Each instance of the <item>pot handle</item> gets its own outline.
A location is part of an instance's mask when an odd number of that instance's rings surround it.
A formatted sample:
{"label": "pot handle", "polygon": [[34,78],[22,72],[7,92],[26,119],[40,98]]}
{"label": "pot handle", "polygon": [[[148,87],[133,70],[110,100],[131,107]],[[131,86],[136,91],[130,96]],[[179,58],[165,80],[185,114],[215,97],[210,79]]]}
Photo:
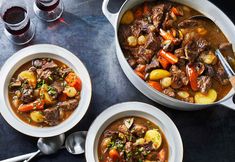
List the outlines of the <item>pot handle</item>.
{"label": "pot handle", "polygon": [[105,16],[107,18],[114,28],[115,28],[116,24],[115,26],[115,23],[118,13],[113,13],[109,12],[108,7],[109,0],[104,0],[102,5],[102,9],[103,13]]}
{"label": "pot handle", "polygon": [[221,102],[220,105],[222,105],[228,108],[235,110],[235,104],[233,100],[233,99],[235,96],[233,96],[231,97],[225,101]]}

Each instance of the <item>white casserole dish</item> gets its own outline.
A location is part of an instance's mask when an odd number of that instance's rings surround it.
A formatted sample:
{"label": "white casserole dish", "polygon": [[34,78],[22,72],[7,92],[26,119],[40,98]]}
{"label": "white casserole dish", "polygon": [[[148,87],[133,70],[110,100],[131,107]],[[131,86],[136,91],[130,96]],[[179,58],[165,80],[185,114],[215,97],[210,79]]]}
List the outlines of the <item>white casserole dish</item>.
{"label": "white casserole dish", "polygon": [[[230,92],[229,94],[219,101],[215,103],[211,104],[194,104],[181,101],[167,96],[162,93],[157,91],[152,88],[136,75],[133,70],[129,65],[125,58],[120,46],[118,36],[118,30],[120,21],[124,13],[128,10],[141,3],[145,2],[145,0],[126,0],[120,9],[117,13],[110,13],[107,8],[109,0],[104,0],[102,8],[104,14],[110,22],[114,28],[115,32],[116,50],[117,57],[122,68],[127,77],[136,88],[146,96],[154,101],[159,103],[165,106],[179,110],[191,111],[195,110],[199,110],[207,107],[211,107],[215,105],[223,105],[231,109],[235,109],[235,107],[232,96],[234,96],[235,92],[232,88]],[[230,42],[235,42],[235,26],[227,16],[217,7],[213,4],[207,0],[172,0],[173,2],[177,2],[188,6],[202,13],[214,21],[222,31]]]}

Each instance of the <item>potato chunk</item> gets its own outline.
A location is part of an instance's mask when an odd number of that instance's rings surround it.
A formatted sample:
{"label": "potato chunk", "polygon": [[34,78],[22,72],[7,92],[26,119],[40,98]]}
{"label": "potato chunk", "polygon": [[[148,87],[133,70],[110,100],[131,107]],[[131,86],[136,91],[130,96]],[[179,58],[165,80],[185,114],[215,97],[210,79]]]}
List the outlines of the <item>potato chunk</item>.
{"label": "potato chunk", "polygon": [[155,129],[151,130],[148,130],[146,133],[144,138],[146,142],[151,142],[149,141],[153,142],[153,145],[155,149],[157,149],[161,146],[162,142],[162,137],[159,131]]}
{"label": "potato chunk", "polygon": [[134,16],[132,11],[129,10],[125,12],[121,20],[121,24],[127,24],[127,25],[132,23],[134,20]]}
{"label": "potato chunk", "polygon": [[36,87],[37,81],[36,74],[35,76],[34,72],[30,71],[23,71],[18,75],[18,79],[27,80],[30,86],[31,85],[34,89]]}
{"label": "potato chunk", "polygon": [[201,92],[197,92],[194,97],[195,99],[195,103],[202,104],[211,104],[215,102],[217,98],[217,93],[214,89],[210,89],[207,94],[202,94]]}
{"label": "potato chunk", "polygon": [[41,111],[33,111],[30,113],[30,117],[34,122],[39,123],[44,122],[44,117]]}
{"label": "potato chunk", "polygon": [[153,70],[150,74],[149,78],[151,78],[149,79],[155,81],[161,79],[162,79],[166,77],[169,77],[171,75],[170,72],[166,71],[168,70],[159,69],[155,69],[157,70]]}
{"label": "potato chunk", "polygon": [[48,85],[47,84],[43,84],[40,90],[40,96],[45,102],[45,104],[49,105],[54,103],[54,102],[52,98],[48,93]]}

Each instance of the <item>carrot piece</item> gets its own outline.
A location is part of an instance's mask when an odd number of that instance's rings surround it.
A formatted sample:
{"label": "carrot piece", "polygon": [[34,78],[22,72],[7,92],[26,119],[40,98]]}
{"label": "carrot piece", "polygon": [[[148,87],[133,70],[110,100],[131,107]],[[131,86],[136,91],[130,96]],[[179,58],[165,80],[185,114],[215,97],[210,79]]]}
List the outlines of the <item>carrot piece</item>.
{"label": "carrot piece", "polygon": [[164,69],[167,69],[170,64],[170,62],[166,60],[166,59],[161,56],[160,57],[159,55],[158,60]]}
{"label": "carrot piece", "polygon": [[177,16],[183,16],[183,11],[175,7],[172,7],[171,11]]}
{"label": "carrot piece", "polygon": [[165,161],[167,157],[167,151],[164,149],[163,149],[160,151],[159,152],[157,156],[160,161]]}
{"label": "carrot piece", "polygon": [[143,73],[136,71],[135,72],[141,79],[145,80],[145,77]]}
{"label": "carrot piece", "polygon": [[68,84],[70,86],[76,88],[76,90],[81,91],[82,85],[82,83],[79,77],[73,72],[69,73],[66,77],[65,80]]}
{"label": "carrot piece", "polygon": [[134,13],[134,17],[137,19],[142,18],[143,14],[142,10],[139,6],[139,9],[138,7]]}
{"label": "carrot piece", "polygon": [[169,40],[173,41],[175,38],[169,33],[168,33],[162,29],[160,29],[160,34],[165,40]]}
{"label": "carrot piece", "polygon": [[30,111],[34,109],[39,110],[44,108],[44,106],[45,102],[42,100],[37,100],[33,102],[28,104],[22,104],[18,107],[18,111],[23,112],[25,112]]}
{"label": "carrot piece", "polygon": [[135,71],[137,71],[141,73],[144,73],[145,71],[146,65],[138,65],[135,69]]}
{"label": "carrot piece", "polygon": [[163,90],[160,83],[155,81],[151,81],[147,82],[150,86],[159,91],[162,92]]}
{"label": "carrot piece", "polygon": [[169,52],[164,52],[166,51],[162,50],[159,52],[159,55],[163,57],[165,59],[172,64],[176,64],[178,61],[178,57],[173,54]]}
{"label": "carrot piece", "polygon": [[175,45],[177,41],[177,39],[175,38],[174,37],[172,34],[165,31],[161,29],[160,28],[160,33],[159,34],[166,40],[171,40]]}
{"label": "carrot piece", "polygon": [[193,89],[191,90],[197,91],[198,89],[198,83],[197,82],[198,74],[194,66],[188,65],[186,67],[186,72],[189,78],[191,88]]}
{"label": "carrot piece", "polygon": [[119,159],[119,154],[117,150],[115,149],[111,149],[109,152],[109,156],[112,160],[117,161],[115,160]]}

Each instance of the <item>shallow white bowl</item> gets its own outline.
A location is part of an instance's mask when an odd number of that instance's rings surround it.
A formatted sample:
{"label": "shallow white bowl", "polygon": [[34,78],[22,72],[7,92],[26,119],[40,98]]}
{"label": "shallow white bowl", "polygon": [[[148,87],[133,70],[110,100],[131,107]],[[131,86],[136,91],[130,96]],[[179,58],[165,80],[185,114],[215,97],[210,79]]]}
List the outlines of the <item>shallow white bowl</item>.
{"label": "shallow white bowl", "polygon": [[[0,112],[5,120],[14,128],[20,132],[30,136],[37,137],[49,137],[53,136],[58,135],[67,131],[76,125],[82,118],[85,114],[89,106],[91,98],[92,93],[91,82],[90,77],[87,70],[81,61],[73,54],[67,50],[63,48],[53,45],[45,44],[36,45],[30,46],[21,50],[17,52],[8,59],[5,63],[1,69],[0,74],[1,78],[0,87],[0,101],[1,105]],[[9,102],[8,93],[8,86],[11,78],[16,70],[25,63],[36,58],[46,58],[44,57],[55,59],[64,63],[74,70],[78,75],[81,79],[82,83],[81,98],[78,106],[71,115],[70,117],[58,125],[56,126],[43,128],[32,126],[24,122],[16,116],[11,107]]]}
{"label": "shallow white bowl", "polygon": [[98,162],[98,145],[99,139],[104,130],[113,122],[121,118],[131,116],[141,117],[149,120],[159,126],[165,135],[168,142],[169,148],[169,162],[182,162],[183,158],[183,146],[182,142],[181,137],[175,125],[172,121],[167,115],[157,108],[148,104],[143,103],[139,102],[127,102],[112,106],[100,114],[95,120],[89,129],[87,136],[86,142],[85,149],[86,158],[87,162]]}

